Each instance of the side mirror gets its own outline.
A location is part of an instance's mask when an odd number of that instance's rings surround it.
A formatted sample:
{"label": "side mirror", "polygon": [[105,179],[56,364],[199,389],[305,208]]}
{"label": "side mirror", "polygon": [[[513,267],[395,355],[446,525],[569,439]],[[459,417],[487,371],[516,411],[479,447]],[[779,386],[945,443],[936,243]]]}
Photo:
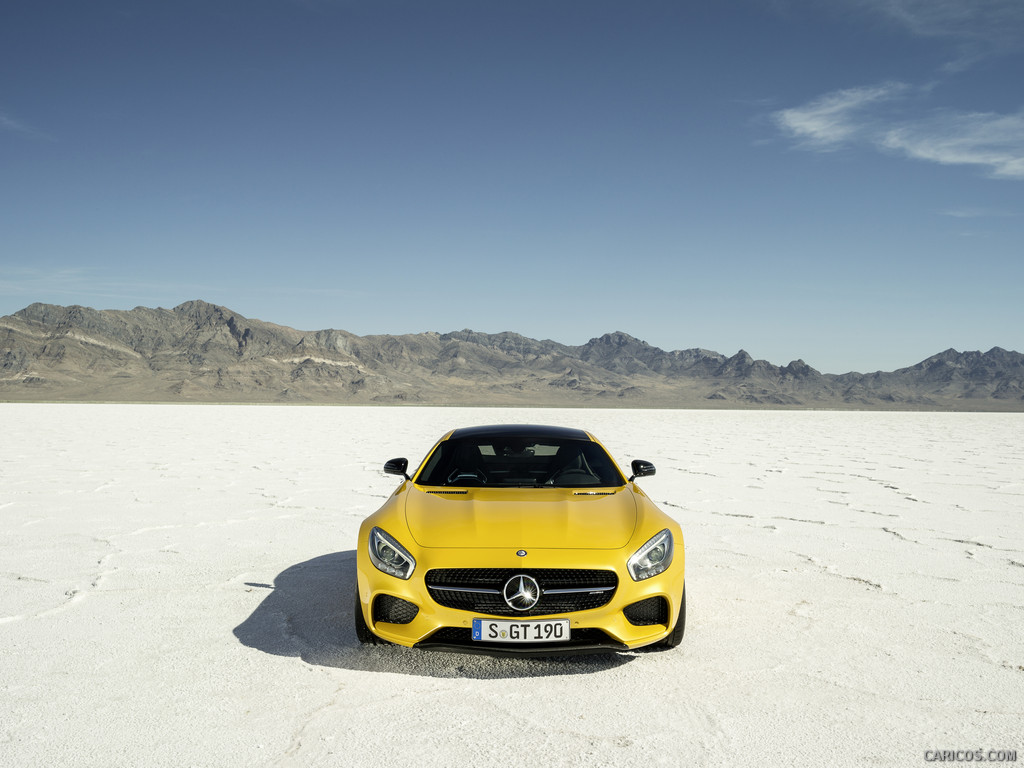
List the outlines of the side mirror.
{"label": "side mirror", "polygon": [[411,479],[407,474],[408,464],[408,459],[404,458],[395,458],[386,462],[384,466],[384,472],[387,474],[398,475],[403,476],[406,480]]}
{"label": "side mirror", "polygon": [[656,474],[656,467],[650,462],[638,459],[632,461],[631,466],[633,474],[628,481],[630,482],[639,477],[652,476]]}

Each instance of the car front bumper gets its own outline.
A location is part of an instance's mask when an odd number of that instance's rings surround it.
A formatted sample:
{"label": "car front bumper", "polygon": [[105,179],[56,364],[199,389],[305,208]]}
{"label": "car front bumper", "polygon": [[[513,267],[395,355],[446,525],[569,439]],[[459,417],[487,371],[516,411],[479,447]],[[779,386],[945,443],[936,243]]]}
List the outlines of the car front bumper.
{"label": "car front bumper", "polygon": [[[666,638],[678,620],[684,583],[684,558],[682,540],[678,540],[672,565],[663,573],[641,582],[632,581],[625,564],[630,552],[602,550],[537,550],[522,558],[507,550],[455,549],[417,549],[417,567],[410,579],[403,580],[379,571],[371,564],[362,541],[357,556],[359,607],[370,630],[380,638],[401,646],[483,654],[548,656],[623,651],[653,644]],[[503,568],[526,574],[539,569],[585,569],[614,571],[619,579],[613,597],[602,607],[568,613],[536,615],[493,615],[447,607],[436,602],[426,584],[425,575],[434,568]],[[498,643],[472,640],[473,618],[485,618],[526,622],[568,618],[571,638],[566,642]],[[383,621],[380,614],[398,621]],[[638,611],[636,604],[649,601]],[[658,608],[652,611],[641,610],[649,606]],[[385,602],[373,609],[378,599]]]}

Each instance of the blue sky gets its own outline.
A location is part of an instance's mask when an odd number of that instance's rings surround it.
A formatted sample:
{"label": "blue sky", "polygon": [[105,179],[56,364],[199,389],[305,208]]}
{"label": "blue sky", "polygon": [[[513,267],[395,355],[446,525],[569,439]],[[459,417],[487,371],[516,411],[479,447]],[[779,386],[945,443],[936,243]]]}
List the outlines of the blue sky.
{"label": "blue sky", "polygon": [[701,347],[733,355],[739,348],[781,365],[799,357],[823,372],[892,370],[946,349],[1024,348],[1024,4],[1017,0],[732,0],[711,3],[587,0],[177,0],[173,2],[43,0],[0,8],[0,316],[37,301],[119,310],[205,299],[251,317],[303,329],[339,328],[361,334],[458,330],[511,331],[573,345],[618,329],[668,350]]}

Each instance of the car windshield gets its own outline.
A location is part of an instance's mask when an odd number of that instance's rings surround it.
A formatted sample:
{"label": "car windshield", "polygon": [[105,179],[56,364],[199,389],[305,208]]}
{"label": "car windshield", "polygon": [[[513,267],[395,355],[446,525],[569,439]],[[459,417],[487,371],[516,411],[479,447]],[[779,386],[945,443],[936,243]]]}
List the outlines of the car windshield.
{"label": "car windshield", "polygon": [[450,439],[441,443],[430,456],[415,479],[416,484],[428,486],[545,487],[565,487],[570,488],[594,486],[619,487],[626,483],[615,465],[599,444],[587,440],[545,437],[541,438],[514,436],[489,435]]}

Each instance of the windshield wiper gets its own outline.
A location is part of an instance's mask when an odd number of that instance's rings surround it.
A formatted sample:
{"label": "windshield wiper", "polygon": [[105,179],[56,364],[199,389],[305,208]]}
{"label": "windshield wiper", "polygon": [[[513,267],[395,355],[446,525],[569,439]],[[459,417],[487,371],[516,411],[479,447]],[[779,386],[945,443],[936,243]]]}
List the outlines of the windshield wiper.
{"label": "windshield wiper", "polygon": [[536,482],[514,482],[510,483],[493,484],[488,487],[495,488],[549,488],[553,486]]}

